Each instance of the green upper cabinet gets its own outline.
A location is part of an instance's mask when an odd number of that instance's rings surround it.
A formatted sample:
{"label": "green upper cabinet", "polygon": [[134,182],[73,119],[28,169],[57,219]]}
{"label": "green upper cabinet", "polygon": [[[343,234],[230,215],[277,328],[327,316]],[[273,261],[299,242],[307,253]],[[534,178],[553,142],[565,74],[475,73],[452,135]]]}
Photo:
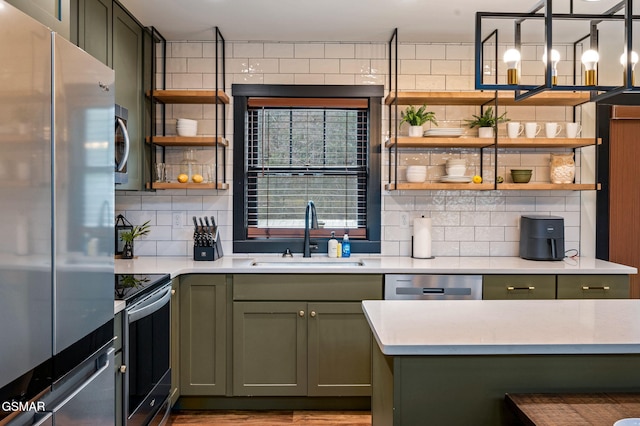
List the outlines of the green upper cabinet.
{"label": "green upper cabinet", "polygon": [[116,91],[115,98],[117,104],[128,109],[128,119],[127,123],[130,139],[130,150],[129,159],[127,164],[128,180],[127,184],[116,185],[116,189],[137,190],[143,189],[144,128],[143,108],[144,104],[143,77],[143,47],[144,29],[121,7],[117,3],[113,3],[113,68],[115,72]]}
{"label": "green upper cabinet", "polygon": [[65,38],[71,41],[71,25],[72,17],[70,0],[6,0],[11,4],[53,30]]}
{"label": "green upper cabinet", "polygon": [[108,66],[113,67],[112,62],[112,28],[113,2],[110,0],[77,0],[77,37],[76,44],[81,48]]}

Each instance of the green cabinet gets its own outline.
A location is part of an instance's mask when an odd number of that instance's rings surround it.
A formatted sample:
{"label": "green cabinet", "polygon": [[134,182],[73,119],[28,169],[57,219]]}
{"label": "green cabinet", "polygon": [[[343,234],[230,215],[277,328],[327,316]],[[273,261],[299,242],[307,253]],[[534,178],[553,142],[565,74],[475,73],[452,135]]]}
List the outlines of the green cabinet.
{"label": "green cabinet", "polygon": [[113,6],[112,0],[77,0],[77,40],[74,40],[78,46],[108,66],[112,67],[112,28]]}
{"label": "green cabinet", "polygon": [[127,163],[128,183],[116,185],[116,189],[125,190],[143,190],[144,138],[144,117],[143,113],[144,101],[143,76],[143,48],[144,30],[118,3],[113,3],[113,25],[112,29],[113,35],[113,68],[115,72],[115,80],[116,84],[115,99],[117,104],[128,109],[128,119],[127,124],[130,140],[130,148],[129,159]]}
{"label": "green cabinet", "polygon": [[68,40],[71,40],[70,36],[71,20],[72,15],[70,12],[71,9],[70,0],[7,0],[7,2],[24,12],[59,34]]}
{"label": "green cabinet", "polygon": [[172,281],[172,295],[170,309],[171,313],[170,338],[171,345],[170,350],[171,382],[170,401],[172,407],[177,401],[180,395],[180,384],[179,382],[180,376],[180,299],[179,278],[174,278]]}
{"label": "green cabinet", "polygon": [[556,279],[555,275],[485,275],[483,278],[483,300],[510,300],[533,299],[556,299]]}
{"label": "green cabinet", "polygon": [[483,300],[549,299],[592,299],[615,298],[624,299],[629,297],[629,275],[570,274],[561,275],[483,275]]}
{"label": "green cabinet", "polygon": [[361,308],[361,300],[382,299],[382,276],[375,275],[233,275],[233,395],[242,396],[369,396],[371,392],[371,362],[372,336]]}
{"label": "green cabinet", "polygon": [[629,298],[630,287],[630,280],[628,275],[558,275],[557,280],[557,299],[624,299]]}
{"label": "green cabinet", "polygon": [[180,309],[179,340],[180,351],[179,358],[180,394],[184,396],[212,395],[226,395],[226,326],[227,322],[226,295],[226,275],[203,275],[195,274],[180,276],[179,311]]}

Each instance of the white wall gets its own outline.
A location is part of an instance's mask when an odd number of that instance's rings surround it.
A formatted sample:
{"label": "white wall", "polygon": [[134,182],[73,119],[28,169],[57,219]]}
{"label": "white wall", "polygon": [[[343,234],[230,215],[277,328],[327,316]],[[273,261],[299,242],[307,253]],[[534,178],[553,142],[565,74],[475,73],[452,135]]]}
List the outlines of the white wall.
{"label": "white wall", "polygon": [[[517,256],[519,236],[518,222],[521,214],[557,215],[565,217],[566,248],[580,249],[582,193],[569,191],[401,191],[387,192],[383,190],[382,217],[382,255],[410,255],[411,220],[422,215],[433,218],[433,254],[439,256]],[[387,84],[387,44],[227,42],[227,93],[231,95],[231,84]],[[221,228],[225,253],[232,253],[232,189],[226,191],[166,190],[155,192],[117,192],[116,214],[123,213],[133,224],[151,220],[152,234],[136,243],[136,255],[192,255],[192,235],[191,216],[215,215]],[[399,90],[473,90],[473,44],[401,44],[399,50],[400,67]],[[173,42],[168,44],[167,89],[214,89],[214,45],[206,42]],[[498,173],[508,178],[508,168],[527,165],[534,169],[534,180],[548,181],[549,150],[536,149],[526,152],[510,151]],[[441,166],[449,155],[464,156],[478,174],[479,154],[476,150],[442,150],[430,153],[415,149],[402,151],[401,166],[418,162]],[[508,117],[515,121],[556,121],[562,123],[572,120],[572,109],[563,107],[519,107],[508,108]],[[176,105],[167,107],[168,116],[198,119],[201,134],[213,134],[213,108],[199,105]],[[458,127],[479,110],[475,107],[432,107],[442,125]],[[199,148],[199,162],[212,162],[213,151]],[[227,108],[227,138],[232,141],[232,105]],[[529,46],[522,51],[525,57],[540,57],[539,47]],[[168,149],[167,163],[180,163],[182,154]],[[227,182],[231,183],[232,147],[227,152]],[[383,157],[383,185],[387,182],[388,156],[385,149]],[[536,63],[523,63],[523,73],[536,72]],[[383,136],[388,133],[388,111],[384,107]],[[492,174],[493,166],[485,156],[485,175]],[[570,73],[570,65],[561,63],[561,74]],[[431,167],[433,174],[443,169]]]}

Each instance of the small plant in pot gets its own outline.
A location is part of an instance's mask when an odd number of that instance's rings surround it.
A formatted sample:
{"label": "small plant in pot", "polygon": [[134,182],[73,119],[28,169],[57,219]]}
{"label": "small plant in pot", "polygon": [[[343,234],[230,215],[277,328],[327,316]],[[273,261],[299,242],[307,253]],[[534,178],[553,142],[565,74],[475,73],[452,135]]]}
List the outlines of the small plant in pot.
{"label": "small plant in pot", "polygon": [[147,235],[150,231],[150,221],[146,221],[146,222],[139,226],[135,226],[129,231],[120,233],[120,238],[124,243],[122,255],[122,259],[132,259],[134,256],[134,250],[133,245],[136,238]]}
{"label": "small plant in pot", "polygon": [[428,122],[430,122],[437,126],[438,124],[435,117],[435,113],[431,111],[426,111],[426,105],[421,106],[417,111],[412,104],[405,111],[401,111],[401,117],[400,124],[405,122],[409,124],[409,137],[423,137],[423,130],[422,125]]}
{"label": "small plant in pot", "polygon": [[479,137],[483,138],[494,138],[494,129],[498,123],[510,121],[510,119],[506,118],[506,112],[500,116],[495,115],[493,112],[493,107],[489,106],[481,116],[473,115],[474,119],[472,120],[466,120],[470,128],[479,127]]}

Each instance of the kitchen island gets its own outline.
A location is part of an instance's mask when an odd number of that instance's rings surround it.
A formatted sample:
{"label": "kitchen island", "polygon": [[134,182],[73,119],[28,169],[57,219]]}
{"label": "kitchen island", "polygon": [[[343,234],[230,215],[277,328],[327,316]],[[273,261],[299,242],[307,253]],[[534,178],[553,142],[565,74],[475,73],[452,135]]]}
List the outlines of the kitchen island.
{"label": "kitchen island", "polygon": [[478,301],[363,301],[363,309],[376,341],[373,357],[372,406],[373,425],[439,424],[456,425],[505,425],[518,424],[514,415],[505,407],[504,398],[506,393],[567,393],[640,392],[640,300],[555,300],[493,301]]}

